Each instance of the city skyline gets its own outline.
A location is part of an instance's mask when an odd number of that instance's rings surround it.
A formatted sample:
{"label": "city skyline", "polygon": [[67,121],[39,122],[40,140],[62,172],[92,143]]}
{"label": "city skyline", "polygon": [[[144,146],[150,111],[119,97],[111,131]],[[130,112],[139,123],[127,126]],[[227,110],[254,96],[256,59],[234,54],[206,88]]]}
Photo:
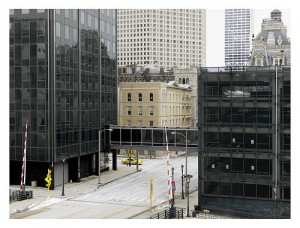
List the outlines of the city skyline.
{"label": "city skyline", "polygon": [[[224,60],[224,31],[221,34],[221,30],[217,29],[219,26],[224,28],[225,26],[224,20],[223,22],[212,21],[215,23],[214,30],[220,32],[219,36],[212,39],[216,43],[212,47],[217,49],[212,49],[209,42],[210,35],[209,30],[210,26],[208,26],[209,20],[209,16],[207,17],[207,51],[206,49],[207,57],[207,67],[217,66],[221,66],[225,65]],[[293,28],[293,36],[291,36],[291,29],[292,31],[291,22],[291,9],[281,9],[280,6],[278,8],[278,4],[274,4],[275,7],[272,7],[273,5],[266,7],[264,4],[262,8],[269,8],[267,9],[257,9],[258,13],[257,17],[255,21],[254,35],[256,36],[260,30],[260,26],[263,18],[269,18],[270,14],[273,9],[278,9],[282,12],[283,24],[287,25],[288,37],[290,37],[292,42],[296,40],[297,36],[295,38],[295,31]],[[8,16],[8,9],[13,8],[28,8],[43,8],[42,4],[38,4],[38,6],[34,6],[32,3],[25,7],[24,2],[21,5],[14,3],[14,5],[7,8],[4,7],[4,22],[8,28],[7,20]],[[91,6],[89,2],[85,7],[83,2],[79,8],[93,8],[102,7],[102,2],[98,4],[100,5]],[[199,3],[200,4],[190,7],[188,3],[186,7],[182,5],[182,8],[200,8],[207,9],[206,7]],[[2,117],[4,126],[8,128],[7,122],[8,116],[8,112],[2,115]],[[3,102],[1,103],[7,104],[8,97],[8,88],[6,87],[4,92],[7,96],[3,96]],[[8,142],[8,137],[6,134],[4,135],[5,129],[2,134],[4,137],[3,142],[4,140],[7,144],[4,145],[5,150],[9,147]],[[75,3],[75,7],[71,6],[67,6],[71,2],[66,2],[61,8],[78,8],[78,4]],[[225,13],[224,6],[222,9],[208,9],[206,14],[209,15],[210,11],[222,11]],[[139,5],[135,6],[132,4],[128,4],[128,8],[132,7],[143,8]],[[48,8],[56,8],[62,6],[49,5]],[[118,6],[108,7],[106,5],[102,8],[118,8]],[[126,1],[120,5],[120,8],[127,4]],[[9,69],[7,66],[7,72],[8,73],[4,72],[5,75],[9,75]],[[238,4],[237,8],[248,8],[244,6],[240,7]],[[166,8],[166,5],[162,7],[155,5],[159,8]],[[214,55],[209,59],[210,52]],[[5,48],[7,48],[7,42],[1,42],[6,45]],[[3,166],[7,169],[7,165],[4,161],[5,166]],[[227,8],[233,8],[231,4]],[[168,6],[172,7],[171,3],[169,3]],[[4,85],[9,82],[4,81]],[[8,53],[4,53],[4,55],[8,55]],[[220,39],[220,42],[216,41]],[[293,50],[295,47],[293,44]],[[5,76],[5,80],[8,80]],[[5,38],[8,40],[8,37]],[[218,56],[215,54],[218,53]],[[295,185],[292,187],[295,188]],[[7,154],[4,156],[8,156]],[[175,7],[178,8],[178,6]],[[104,4],[108,3],[103,3]]]}

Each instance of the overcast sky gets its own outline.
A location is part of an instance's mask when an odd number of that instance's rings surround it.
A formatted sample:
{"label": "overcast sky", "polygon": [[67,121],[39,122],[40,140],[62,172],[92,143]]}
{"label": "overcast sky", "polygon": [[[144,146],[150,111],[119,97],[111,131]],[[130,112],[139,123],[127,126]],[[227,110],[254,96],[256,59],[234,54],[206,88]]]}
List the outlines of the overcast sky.
{"label": "overcast sky", "polygon": [[[224,40],[225,32],[224,30],[225,26],[225,9],[207,9],[207,46],[206,55],[207,53],[206,66],[208,67],[221,66],[225,65],[224,61],[225,51],[224,45],[225,39]],[[262,19],[266,18],[270,18],[270,14],[275,8],[270,9],[254,9],[253,19],[254,27],[254,33],[255,37],[260,32],[261,28]],[[288,37],[290,37],[290,28],[291,30],[290,23],[291,18],[290,15],[290,10],[284,9],[279,9],[282,13],[282,20],[285,26],[287,26]]]}
{"label": "overcast sky", "polygon": [[86,1],[78,0],[54,0],[48,1],[24,0],[16,0],[12,1],[4,2],[4,4],[8,4],[10,8],[74,8],[96,8],[133,9],[148,9],[163,9],[170,8],[168,9],[194,8],[207,9],[207,32],[206,36],[207,40],[206,59],[206,66],[224,66],[224,45],[225,9],[235,9],[248,8],[255,9],[254,18],[254,32],[255,36],[260,30],[261,23],[263,18],[270,18],[270,14],[273,9],[279,9],[282,13],[282,18],[285,25],[287,25],[288,31],[288,35],[290,38],[291,22],[291,8],[296,6],[291,4],[292,0],[272,0],[272,2],[268,1],[254,0],[249,1],[231,0],[211,0],[207,1],[193,0],[152,0],[148,1],[126,0],[112,0],[108,1],[96,0],[90,0]]}

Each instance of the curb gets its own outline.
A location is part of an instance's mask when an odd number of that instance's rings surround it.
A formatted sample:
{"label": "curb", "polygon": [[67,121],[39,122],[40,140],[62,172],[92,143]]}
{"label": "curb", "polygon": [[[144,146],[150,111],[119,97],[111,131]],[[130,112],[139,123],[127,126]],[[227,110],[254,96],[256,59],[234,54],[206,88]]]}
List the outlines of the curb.
{"label": "curb", "polygon": [[[132,216],[126,219],[135,219],[135,217],[139,216],[145,213],[149,212],[149,209],[143,211],[139,213],[136,213],[138,214]],[[154,209],[161,205],[162,205],[168,202],[168,200],[165,201],[161,203],[162,204],[157,205],[154,207],[152,208]],[[195,190],[190,191],[189,194],[193,193],[199,190],[197,189],[193,189]],[[153,215],[162,211],[163,211],[163,209],[159,211],[151,214],[149,217],[151,217],[151,215]],[[181,198],[181,196],[176,196],[175,199]],[[136,218],[139,219],[141,218]],[[150,218],[145,218],[148,219]]]}
{"label": "curb", "polygon": [[[36,203],[30,204],[20,209],[16,209],[9,211],[9,216],[11,216],[23,213],[28,211],[32,208],[36,206],[40,205],[48,200],[44,200]],[[113,182],[119,180],[123,178],[131,175],[141,171],[141,169],[137,170],[139,171],[134,170],[136,171],[129,173],[125,175],[109,181],[105,183],[99,185],[93,190],[91,191],[94,191],[101,187]],[[78,196],[78,194],[73,195],[68,197],[52,197],[55,198],[65,200],[67,200]],[[81,194],[85,194],[89,192],[83,192],[85,193],[81,193]],[[78,185],[81,183],[75,183]]]}

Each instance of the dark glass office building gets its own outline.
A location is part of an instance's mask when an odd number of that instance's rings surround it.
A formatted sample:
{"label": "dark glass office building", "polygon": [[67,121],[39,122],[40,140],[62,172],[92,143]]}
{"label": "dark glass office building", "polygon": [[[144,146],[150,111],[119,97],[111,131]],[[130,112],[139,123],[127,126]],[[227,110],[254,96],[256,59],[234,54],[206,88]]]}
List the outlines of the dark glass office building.
{"label": "dark glass office building", "polygon": [[[37,181],[37,186],[44,186],[48,168],[52,169],[53,187],[62,184],[62,160],[66,159],[64,164],[65,172],[65,180],[80,181],[81,178],[97,173],[98,167],[98,132],[108,124],[117,124],[117,97],[116,26],[116,10],[110,9],[101,10],[67,9],[46,10],[40,9],[16,9],[10,11],[10,114],[10,135],[9,139],[10,151],[10,184],[20,184],[21,169],[23,156],[25,126],[28,122],[27,161],[27,173],[26,183],[30,185],[30,181]],[[106,134],[102,134],[101,163],[101,169],[107,169],[106,158],[109,149],[104,145]]]}
{"label": "dark glass office building", "polygon": [[212,211],[224,212],[244,216],[262,218],[290,218],[290,150],[291,146],[290,133],[290,67],[283,67],[273,66],[269,67],[249,67],[241,71],[232,71],[225,68],[201,68],[198,76],[199,106],[199,147],[198,206],[202,209],[208,208]]}

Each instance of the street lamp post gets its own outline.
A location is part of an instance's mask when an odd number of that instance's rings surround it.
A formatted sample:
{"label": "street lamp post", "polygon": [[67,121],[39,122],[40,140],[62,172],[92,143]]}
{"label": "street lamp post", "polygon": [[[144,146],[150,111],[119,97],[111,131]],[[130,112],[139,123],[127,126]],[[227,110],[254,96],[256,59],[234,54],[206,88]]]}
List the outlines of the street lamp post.
{"label": "street lamp post", "polygon": [[102,129],[104,130],[99,130],[99,144],[98,159],[98,184],[101,184],[100,179],[100,171],[101,173],[100,169],[101,171],[100,166],[100,159],[101,143],[101,134],[102,132],[107,130],[108,131],[113,131],[113,129]]}
{"label": "street lamp post", "polygon": [[186,158],[185,161],[186,159],[185,164],[185,177],[187,174],[187,137],[181,133],[177,132],[171,132],[171,134],[176,135],[176,134],[180,135],[184,137],[186,142],[185,148],[186,152]]}
{"label": "street lamp post", "polygon": [[183,184],[183,170],[184,166],[182,165],[181,164],[182,177],[181,175],[182,181],[182,197],[180,198],[184,199],[184,195]]}
{"label": "street lamp post", "polygon": [[187,175],[185,176],[186,180],[187,187],[186,191],[187,195],[187,217],[190,217],[189,212],[189,188],[190,178],[194,177],[191,175]]}
{"label": "street lamp post", "polygon": [[[173,132],[170,134],[178,134],[184,137],[186,142],[186,160],[185,169],[185,173],[184,177],[186,180],[185,190],[187,198],[187,217],[190,217],[189,212],[189,188],[190,178],[194,177],[192,175],[188,175],[187,172],[187,136],[186,136],[181,133],[177,132]],[[183,171],[183,164],[182,166],[181,165]]]}
{"label": "street lamp post", "polygon": [[62,189],[62,196],[65,196],[64,191],[64,167],[65,159],[61,160],[63,161],[63,176],[62,180],[63,178]]}

